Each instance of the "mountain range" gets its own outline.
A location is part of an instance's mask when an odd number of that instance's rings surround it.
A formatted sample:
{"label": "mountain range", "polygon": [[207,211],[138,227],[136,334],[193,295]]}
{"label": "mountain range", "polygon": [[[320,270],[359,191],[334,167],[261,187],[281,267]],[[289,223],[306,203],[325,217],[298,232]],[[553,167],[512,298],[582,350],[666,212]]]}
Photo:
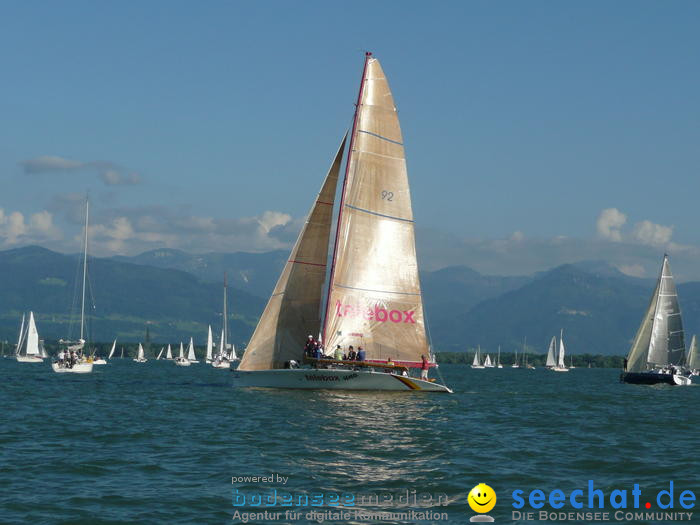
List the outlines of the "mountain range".
{"label": "mountain range", "polygon": [[[480,345],[485,350],[494,352],[499,344],[504,352],[522,348],[526,336],[528,352],[544,353],[551,337],[563,331],[568,350],[573,353],[626,354],[654,287],[654,280],[629,277],[605,262],[590,261],[560,266],[531,276],[495,276],[483,275],[467,267],[455,266],[421,274],[426,315],[434,348],[444,351],[464,351]],[[221,327],[222,280],[225,270],[229,279],[229,322],[233,341],[239,346],[248,341],[287,256],[285,252],[189,254],[180,250],[151,250],[134,257],[90,258],[88,298],[91,338],[105,342],[116,336],[125,341],[144,340],[146,327],[154,342],[178,342],[194,335],[196,343],[203,344],[208,323],[216,333]],[[0,338],[12,341],[16,338],[22,312],[34,309],[41,337],[55,339],[75,334],[80,303],[75,284],[81,277],[79,256],[59,254],[36,246],[0,251]],[[700,281],[678,284],[687,339],[700,328]]]}

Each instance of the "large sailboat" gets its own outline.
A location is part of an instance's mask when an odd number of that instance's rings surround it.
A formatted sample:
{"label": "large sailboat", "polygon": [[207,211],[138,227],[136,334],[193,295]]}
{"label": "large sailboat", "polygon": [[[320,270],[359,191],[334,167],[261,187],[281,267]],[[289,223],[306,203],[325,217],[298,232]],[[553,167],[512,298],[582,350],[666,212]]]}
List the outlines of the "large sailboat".
{"label": "large sailboat", "polygon": [[660,274],[649,304],[626,359],[621,381],[636,384],[654,384],[663,383],[673,385],[691,385],[690,378],[682,372],[685,352],[684,334],[677,294],[667,255],[665,253]]}
{"label": "large sailboat", "polygon": [[[397,112],[387,80],[378,60],[367,52],[350,138],[328,281],[323,294],[335,196],[345,144],[343,140],[287,262],[237,369],[233,372],[235,385],[311,389],[434,391],[451,392],[449,388],[432,380],[413,377],[410,372],[424,367],[423,375],[436,366],[427,337],[415,248],[414,225],[403,143]],[[365,356],[365,361],[348,361],[304,356],[302,348],[308,334],[321,333],[326,349],[354,346]],[[313,368],[297,368],[302,359]],[[321,327],[321,308],[325,298],[325,314]]]}
{"label": "large sailboat", "polygon": [[93,369],[93,365],[92,358],[88,356],[84,353],[85,342],[85,302],[87,278],[89,215],[89,202],[86,198],[85,205],[85,222],[84,241],[83,262],[82,285],[81,315],[80,322],[80,336],[77,341],[61,340],[59,342],[64,348],[64,359],[52,362],[52,371],[59,373],[91,373]]}
{"label": "large sailboat", "polygon": [[471,367],[473,369],[483,369],[485,368],[484,364],[482,364],[481,360],[481,356],[480,347],[479,345],[476,352],[475,352],[473,361]]}
{"label": "large sailboat", "polygon": [[565,354],[566,352],[563,337],[563,328],[560,333],[558,351],[557,348],[557,341],[556,336],[553,336],[550,342],[546,362],[546,369],[557,372],[568,372],[569,370],[565,364]]}
{"label": "large sailboat", "polygon": [[180,344],[179,355],[174,361],[177,366],[190,366],[191,364],[189,360],[188,359],[184,357],[184,349],[182,341]]}
{"label": "large sailboat", "polygon": [[16,361],[24,363],[43,363],[43,357],[41,352],[39,334],[35,322],[33,312],[30,312],[28,322],[25,328],[25,317],[23,316],[20,331],[20,336],[18,340],[16,351]]}

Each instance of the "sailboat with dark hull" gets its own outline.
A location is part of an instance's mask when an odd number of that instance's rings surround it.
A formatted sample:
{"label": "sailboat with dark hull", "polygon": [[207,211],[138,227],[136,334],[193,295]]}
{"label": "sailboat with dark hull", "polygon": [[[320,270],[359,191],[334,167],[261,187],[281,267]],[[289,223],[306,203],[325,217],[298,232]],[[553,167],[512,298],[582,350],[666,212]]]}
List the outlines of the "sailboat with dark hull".
{"label": "sailboat with dark hull", "polygon": [[[234,386],[245,386],[311,389],[434,391],[451,392],[449,388],[429,379],[420,379],[409,373],[420,368],[436,368],[427,338],[415,248],[414,225],[403,143],[397,112],[387,80],[378,60],[367,53],[349,142],[328,282],[326,267],[336,190],[345,147],[344,138],[285,266],[238,367],[234,372]],[[363,362],[304,357],[302,347],[308,335],[321,333],[325,348],[363,347],[367,356]],[[321,311],[324,298],[326,307],[321,327]],[[298,367],[302,361],[309,367]]]}
{"label": "sailboat with dark hull", "polygon": [[627,383],[651,385],[655,384],[686,385],[691,384],[690,378],[684,372],[685,347],[683,327],[677,294],[667,255],[664,255],[661,272],[647,310],[625,361],[624,371],[621,375],[621,381]]}

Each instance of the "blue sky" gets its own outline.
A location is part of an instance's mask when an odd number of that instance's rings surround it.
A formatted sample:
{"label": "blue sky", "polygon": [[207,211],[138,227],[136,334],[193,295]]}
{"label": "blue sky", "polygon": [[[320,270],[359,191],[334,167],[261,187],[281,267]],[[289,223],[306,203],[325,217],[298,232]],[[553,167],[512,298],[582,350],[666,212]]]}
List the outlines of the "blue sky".
{"label": "blue sky", "polygon": [[[700,251],[698,151],[700,140],[700,5],[696,2],[213,2],[14,2],[0,4],[1,81],[0,86],[0,248],[36,242],[63,251],[76,250],[77,197],[89,189],[94,206],[96,254],[133,253],[154,247],[171,246],[193,251],[261,250],[284,247],[310,205],[342,134],[350,123],[365,49],[372,50],[385,67],[401,117],[417,222],[430,238],[431,265],[467,263],[486,273],[526,273],[576,259],[609,259],[632,274],[651,275],[666,248],[689,278]],[[463,250],[453,254],[454,242],[462,243]]]}

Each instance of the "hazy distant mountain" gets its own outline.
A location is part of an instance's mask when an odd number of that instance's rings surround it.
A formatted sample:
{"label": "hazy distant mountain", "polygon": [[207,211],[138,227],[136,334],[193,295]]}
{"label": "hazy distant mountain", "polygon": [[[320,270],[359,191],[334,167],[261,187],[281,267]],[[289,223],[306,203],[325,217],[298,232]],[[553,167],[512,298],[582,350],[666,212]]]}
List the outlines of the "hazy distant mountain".
{"label": "hazy distant mountain", "polygon": [[[445,350],[461,350],[478,344],[492,352],[500,343],[504,350],[512,351],[521,347],[526,335],[529,351],[545,352],[549,341],[563,327],[569,352],[626,355],[653,290],[653,280],[628,277],[611,268],[582,265],[564,265],[542,274],[523,286],[482,302],[453,316],[431,321],[435,347]],[[697,330],[700,307],[700,283],[679,284],[679,293],[687,334]],[[584,271],[588,266],[593,272]]]}
{"label": "hazy distant mountain", "polygon": [[155,249],[132,257],[122,256],[114,256],[114,260],[165,268],[181,270],[192,274],[203,282],[222,283],[224,272],[227,272],[229,283],[237,288],[258,296],[267,298],[272,290],[289,254],[288,251],[277,251],[262,253],[247,253],[243,252],[225,253],[190,254],[181,250],[167,249]]}
{"label": "hazy distant mountain", "polygon": [[[202,342],[206,337],[206,325],[211,323],[215,332],[220,330],[223,292],[221,284],[202,283],[192,275],[182,271],[128,263],[109,259],[89,258],[89,286],[87,295],[86,308],[90,313],[92,340],[106,341],[116,336],[123,340],[143,340],[147,321],[152,340],[174,342],[194,336],[196,341]],[[71,310],[79,315],[80,297],[75,282],[82,279],[80,260],[78,256],[61,254],[40,247],[32,246],[0,252],[0,339],[16,340],[22,311],[35,311],[41,337],[53,339],[71,336]],[[229,288],[230,324],[233,340],[239,344],[249,338],[265,301],[245,291]],[[77,336],[77,323],[73,323],[72,336]]]}
{"label": "hazy distant mountain", "polygon": [[[427,317],[434,345],[439,350],[463,350],[480,345],[492,353],[500,343],[505,352],[520,348],[526,335],[530,351],[544,352],[550,338],[563,327],[569,350],[576,353],[626,354],[653,290],[654,280],[628,277],[612,266],[598,260],[561,266],[532,276],[485,276],[465,266],[455,266],[421,274]],[[202,343],[208,322],[219,330],[221,310],[221,277],[226,269],[232,286],[229,292],[232,334],[237,345],[248,340],[287,256],[285,252],[192,255],[177,250],[155,250],[133,257],[91,258],[90,271],[91,294],[95,299],[93,334],[96,339],[107,340],[116,335],[125,340],[143,340],[146,322],[150,320],[151,337],[157,341],[178,341],[193,335]],[[0,252],[0,338],[14,340],[22,311],[33,309],[37,315],[40,333],[47,338],[67,337],[71,304],[80,305],[74,294],[74,281],[80,278],[78,256],[62,255],[37,246]],[[678,285],[688,342],[692,333],[700,328],[700,282]]]}

